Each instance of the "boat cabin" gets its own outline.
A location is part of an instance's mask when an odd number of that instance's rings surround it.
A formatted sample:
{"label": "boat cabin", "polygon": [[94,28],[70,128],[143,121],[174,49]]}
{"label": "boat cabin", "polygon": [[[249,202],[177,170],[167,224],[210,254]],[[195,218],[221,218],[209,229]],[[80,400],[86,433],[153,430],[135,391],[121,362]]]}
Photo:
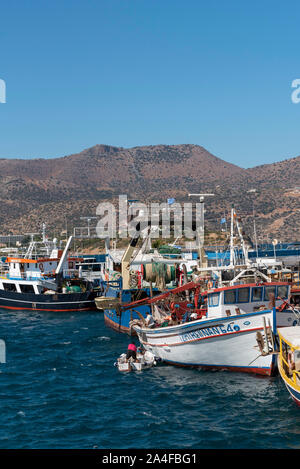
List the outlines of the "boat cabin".
{"label": "boat cabin", "polygon": [[208,317],[215,317],[234,316],[240,314],[245,314],[254,312],[263,309],[270,309],[269,304],[272,294],[275,296],[275,305],[278,306],[282,304],[283,300],[288,300],[290,292],[290,286],[288,283],[280,282],[273,283],[247,284],[236,285],[212,290],[207,292],[207,303]]}
{"label": "boat cabin", "polygon": [[97,278],[101,278],[101,274],[104,274],[105,268],[105,261],[98,261],[97,262],[95,258],[86,258],[79,262],[76,262],[76,268],[84,278],[86,276],[91,276]]}
{"label": "boat cabin", "polygon": [[300,404],[300,326],[293,327],[288,327],[282,328],[278,333],[280,346],[278,366],[280,374],[286,386],[292,397],[299,406]]}
{"label": "boat cabin", "polygon": [[59,261],[59,259],[55,259],[50,258],[46,259],[30,259],[14,258],[8,257],[6,261],[8,264],[8,272],[7,274],[8,278],[20,280],[21,279],[31,280],[40,279],[41,277],[54,275]]}
{"label": "boat cabin", "polygon": [[[32,293],[39,294],[47,290],[51,291],[56,290],[57,286],[55,282],[55,272],[58,266],[61,257],[51,258],[53,257],[45,258],[31,259],[12,257],[7,257],[5,264],[5,270],[0,273],[0,290],[21,293]],[[62,271],[67,272],[70,265],[70,259],[67,259],[63,262]]]}

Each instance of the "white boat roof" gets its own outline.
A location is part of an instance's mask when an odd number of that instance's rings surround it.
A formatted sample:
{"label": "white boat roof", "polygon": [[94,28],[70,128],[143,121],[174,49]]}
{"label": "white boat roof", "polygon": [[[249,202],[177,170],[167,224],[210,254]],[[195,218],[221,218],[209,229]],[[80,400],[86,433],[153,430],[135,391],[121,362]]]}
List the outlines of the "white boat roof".
{"label": "white boat roof", "polygon": [[300,348],[300,326],[293,326],[289,327],[283,327],[277,330],[282,339],[294,347],[299,348]]}
{"label": "white boat roof", "polygon": [[125,251],[126,250],[112,250],[108,252],[108,253],[112,260],[116,263],[121,263],[122,258]]}

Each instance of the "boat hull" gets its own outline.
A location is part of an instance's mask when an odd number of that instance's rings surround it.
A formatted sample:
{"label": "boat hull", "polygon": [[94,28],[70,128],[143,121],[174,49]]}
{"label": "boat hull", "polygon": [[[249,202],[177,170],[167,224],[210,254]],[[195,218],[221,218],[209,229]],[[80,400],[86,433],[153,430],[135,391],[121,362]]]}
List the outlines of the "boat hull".
{"label": "boat hull", "polygon": [[[126,333],[130,335],[136,335],[135,331],[130,326],[130,322],[135,319],[139,320],[140,318],[139,313],[145,318],[147,313],[151,313],[151,306],[146,304],[142,305],[137,305],[129,309],[123,309],[119,307],[123,305],[136,300],[136,299],[149,298],[150,294],[149,287],[142,290],[123,290],[120,288],[107,288],[104,293],[102,301],[95,304],[100,310],[101,304],[105,304],[105,299],[111,302],[111,306],[103,308],[104,314],[104,320],[106,325],[119,332]],[[113,303],[117,298],[118,308]],[[157,293],[156,289],[153,290]]]}
{"label": "boat hull", "polygon": [[121,311],[121,312],[117,311],[116,309],[104,310],[104,320],[106,325],[116,331],[129,334],[130,335],[136,335],[135,331],[130,327],[130,321],[135,319],[139,320],[140,316],[137,314],[137,310],[145,319],[147,312],[151,313],[151,309],[149,305],[144,305],[135,308],[134,311],[130,310]]}
{"label": "boat hull", "polygon": [[65,293],[45,294],[24,293],[12,292],[0,290],[0,309],[15,310],[44,311],[55,312],[82,311],[96,309],[95,302],[96,292]]}
{"label": "boat hull", "polygon": [[257,331],[263,334],[263,317],[270,322],[273,332],[276,327],[275,311],[265,311],[256,313],[211,319],[207,319],[190,322],[176,326],[151,329],[143,329],[137,326],[134,327],[143,346],[165,362],[176,365],[209,369],[223,369],[271,376],[275,371],[275,358],[273,354],[262,356],[259,350],[256,338]]}
{"label": "boat hull", "polygon": [[286,387],[292,398],[296,404],[300,407],[300,392],[296,390],[293,386],[291,386],[285,382]]}
{"label": "boat hull", "polygon": [[281,360],[279,360],[278,368],[279,370],[280,375],[289,393],[296,404],[300,407],[300,388],[295,386],[295,384],[291,381],[293,380],[288,379],[285,374],[282,365]]}

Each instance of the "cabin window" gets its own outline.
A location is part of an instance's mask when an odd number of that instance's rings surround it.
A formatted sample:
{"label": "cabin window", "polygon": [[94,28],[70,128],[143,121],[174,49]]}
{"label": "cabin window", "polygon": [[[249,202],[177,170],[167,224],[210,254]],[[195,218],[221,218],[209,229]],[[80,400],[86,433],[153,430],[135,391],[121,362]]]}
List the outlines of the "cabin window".
{"label": "cabin window", "polygon": [[245,303],[249,302],[249,288],[241,288],[237,289],[237,303]]}
{"label": "cabin window", "polygon": [[276,299],[276,286],[266,286],[265,288],[264,301],[269,301],[270,299],[270,294],[274,294],[274,295]]}
{"label": "cabin window", "polygon": [[254,287],[252,290],[252,301],[254,302],[258,301],[262,301],[262,297],[263,289],[262,287]]}
{"label": "cabin window", "polygon": [[288,296],[288,286],[286,285],[281,285],[283,286],[278,286],[277,289],[277,296],[283,299],[286,299]]}
{"label": "cabin window", "polygon": [[15,292],[17,291],[16,286],[15,284],[5,283],[3,281],[3,287],[5,291],[10,291]]}
{"label": "cabin window", "polygon": [[232,289],[234,290],[225,290],[224,293],[224,304],[231,304],[236,303],[236,289]]}
{"label": "cabin window", "polygon": [[219,305],[219,293],[213,293],[208,296],[209,300],[209,305],[210,307],[214,307]]}
{"label": "cabin window", "polygon": [[20,288],[22,293],[34,293],[34,289],[33,285],[21,284],[20,283]]}

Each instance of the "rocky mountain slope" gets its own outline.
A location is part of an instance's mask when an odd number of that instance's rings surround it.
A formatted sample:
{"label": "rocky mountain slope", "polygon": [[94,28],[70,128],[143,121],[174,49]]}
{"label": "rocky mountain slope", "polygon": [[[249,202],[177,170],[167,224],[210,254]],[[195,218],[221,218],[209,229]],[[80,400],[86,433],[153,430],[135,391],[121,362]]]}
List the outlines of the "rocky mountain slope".
{"label": "rocky mountain slope", "polygon": [[0,212],[1,230],[2,234],[37,231],[42,221],[47,222],[49,230],[57,230],[64,229],[67,223],[69,229],[82,223],[80,216],[95,216],[96,205],[103,200],[116,200],[119,194],[127,194],[128,198],[137,198],[142,201],[165,201],[167,197],[174,197],[179,201],[191,201],[186,195],[190,192],[213,192],[215,196],[206,200],[206,218],[208,227],[212,229],[220,229],[220,218],[229,212],[232,202],[243,218],[246,227],[250,233],[253,229],[253,208],[255,212],[259,238],[274,237],[283,240],[294,240],[299,238],[300,182],[300,156],[277,163],[244,169],[219,159],[199,145],[187,145],[160,145],[137,147],[127,149],[103,145],[96,145],[77,154],[51,159],[0,159]]}

